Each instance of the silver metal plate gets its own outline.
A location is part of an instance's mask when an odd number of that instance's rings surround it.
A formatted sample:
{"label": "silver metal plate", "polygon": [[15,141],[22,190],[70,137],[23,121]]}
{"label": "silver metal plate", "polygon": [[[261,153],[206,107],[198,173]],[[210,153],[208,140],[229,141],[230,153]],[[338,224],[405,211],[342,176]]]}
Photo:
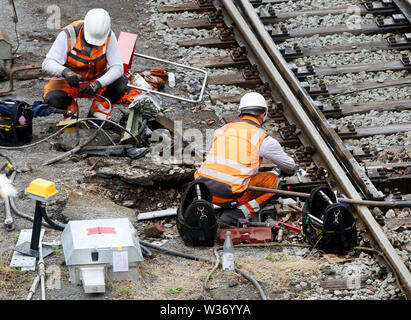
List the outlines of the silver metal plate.
{"label": "silver metal plate", "polygon": [[[23,272],[24,271],[35,271],[36,265],[36,258],[25,255],[24,255],[16,251],[14,251],[10,265],[10,267],[21,267]],[[16,246],[21,244],[25,242],[29,242],[31,241],[32,229],[23,229],[20,233],[19,237],[17,241]],[[45,229],[41,229],[40,237],[40,241],[41,241],[44,235]]]}

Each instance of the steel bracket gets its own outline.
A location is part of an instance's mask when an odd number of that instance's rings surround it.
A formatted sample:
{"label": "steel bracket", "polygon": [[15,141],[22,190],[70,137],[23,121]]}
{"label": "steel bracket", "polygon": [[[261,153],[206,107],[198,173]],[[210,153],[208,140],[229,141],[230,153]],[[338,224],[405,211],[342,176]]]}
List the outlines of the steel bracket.
{"label": "steel bracket", "polygon": [[393,37],[395,36],[389,37],[388,36],[387,41],[390,47],[398,49],[407,49],[411,48],[411,33],[407,33],[403,36],[405,37]]}
{"label": "steel bracket", "polygon": [[388,9],[395,9],[395,6],[392,0],[384,0],[382,1],[368,1],[364,3],[364,6],[367,11],[371,13],[377,13],[380,11],[382,11]]}
{"label": "steel bracket", "polygon": [[395,14],[390,17],[383,19],[385,18],[378,17],[376,21],[377,26],[382,28],[385,27],[403,26],[409,24],[408,20],[406,18],[403,14]]}

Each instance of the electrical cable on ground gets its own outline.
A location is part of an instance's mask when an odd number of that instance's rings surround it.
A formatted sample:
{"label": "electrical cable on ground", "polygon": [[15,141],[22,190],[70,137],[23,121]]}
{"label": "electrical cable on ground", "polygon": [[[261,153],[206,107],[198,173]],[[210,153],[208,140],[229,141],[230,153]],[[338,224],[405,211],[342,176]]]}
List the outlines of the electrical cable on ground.
{"label": "electrical cable on ground", "polygon": [[212,270],[211,270],[207,276],[204,281],[204,285],[203,286],[206,291],[209,291],[214,289],[218,287],[216,286],[212,287],[208,287],[207,284],[207,283],[211,277],[214,272],[216,271],[220,264],[218,252],[215,248],[214,251],[214,253],[216,257],[216,263]]}
{"label": "electrical cable on ground", "polygon": [[[49,140],[53,138],[58,135],[67,128],[78,122],[93,120],[95,121],[96,120],[100,121],[103,119],[95,118],[79,118],[81,119],[76,119],[75,122],[66,125],[53,134],[49,136],[34,143],[26,145],[21,146],[11,147],[0,146],[0,151],[1,149],[6,150],[20,150],[36,146]],[[131,135],[134,140],[136,140],[136,142],[140,142],[139,139],[135,135],[125,128],[117,123],[113,121],[107,119],[104,121],[106,121],[122,129],[126,132]]]}
{"label": "electrical cable on ground", "polygon": [[[192,260],[208,262],[209,263],[214,264],[214,261],[211,260],[206,258],[201,257],[197,257],[170,249],[168,249],[140,240],[140,244],[143,244],[144,246],[152,248],[169,254],[188,259]],[[260,295],[262,300],[267,300],[267,298],[263,290],[260,285],[253,277],[242,270],[235,267],[235,271],[240,274],[248,280],[255,286],[258,291]]]}

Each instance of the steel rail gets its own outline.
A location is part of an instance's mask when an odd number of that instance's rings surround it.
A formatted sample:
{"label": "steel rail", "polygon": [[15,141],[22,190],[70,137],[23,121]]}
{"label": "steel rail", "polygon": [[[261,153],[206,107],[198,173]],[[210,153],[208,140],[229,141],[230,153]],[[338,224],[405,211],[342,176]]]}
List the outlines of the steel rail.
{"label": "steel rail", "polygon": [[[330,172],[337,181],[342,190],[349,198],[354,199],[361,200],[360,196],[344,170],[340,165],[330,148],[315,126],[291,88],[286,81],[287,80],[293,89],[300,88],[298,81],[288,68],[282,68],[285,80],[273,62],[285,66],[286,62],[277,48],[271,37],[266,30],[255,12],[253,7],[248,0],[240,0],[243,10],[248,16],[249,20],[265,47],[261,44],[259,40],[232,0],[220,0],[238,30],[247,42],[272,83],[286,100],[287,105],[293,113],[297,122],[307,135],[310,141],[327,165]],[[380,226],[375,220],[367,207],[358,205],[355,206],[358,215],[367,227],[369,231],[382,250],[386,258],[387,263],[392,267],[394,272],[399,276],[401,289],[409,300],[411,297],[411,274],[388,240]],[[304,93],[301,89],[299,96],[304,102]]]}

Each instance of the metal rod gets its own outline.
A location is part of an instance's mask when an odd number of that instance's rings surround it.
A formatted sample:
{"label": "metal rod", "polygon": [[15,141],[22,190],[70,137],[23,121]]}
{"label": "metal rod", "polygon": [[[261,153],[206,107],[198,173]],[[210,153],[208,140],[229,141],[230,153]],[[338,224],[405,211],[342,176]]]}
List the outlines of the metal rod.
{"label": "metal rod", "polygon": [[204,79],[202,85],[202,86],[198,100],[194,100],[181,97],[165,93],[149,89],[143,88],[130,84],[128,84],[128,86],[142,91],[145,91],[160,95],[179,100],[192,103],[197,103],[201,102],[205,90],[207,79],[207,72],[204,70],[197,68],[181,64],[166,60],[141,54],[135,52],[134,55],[142,58],[152,60],[169,64],[184,68],[189,69],[202,73],[204,73]]}
{"label": "metal rod", "polygon": [[32,284],[29,290],[29,293],[26,300],[31,300],[37,288],[38,284],[40,280],[40,276],[38,274],[34,279]]}
{"label": "metal rod", "polygon": [[319,191],[320,195],[330,204],[334,204],[333,203],[330,199],[323,191]]}
{"label": "metal rod", "polygon": [[45,204],[38,200],[36,200],[36,203],[35,212],[32,230],[31,240],[30,245],[30,249],[34,251],[38,251],[39,249],[40,238],[42,219],[42,214],[41,207]]}
{"label": "metal rod", "polygon": [[[310,141],[327,165],[329,170],[337,181],[346,195],[352,199],[360,199],[360,196],[349,179],[332,152],[306,113],[300,102],[275,66],[273,61],[285,65],[286,63],[271,37],[260,20],[253,7],[248,0],[240,0],[244,12],[249,18],[251,24],[265,46],[263,48],[256,36],[235,6],[232,0],[221,0],[228,13],[240,31],[245,40],[249,43],[253,53],[264,68],[271,81],[285,98],[287,96],[287,105],[292,111],[299,125],[308,136]],[[368,208],[364,206],[356,206],[357,212],[360,217],[386,256],[388,261],[394,266],[394,270],[398,274],[407,297],[411,299],[411,274],[406,266],[385,235],[381,227],[375,220]],[[299,86],[298,81],[288,68],[282,72],[290,81]],[[304,100],[307,97],[300,97]]]}
{"label": "metal rod", "polygon": [[323,224],[323,221],[320,219],[310,214],[308,214],[309,218],[315,221],[320,224]]}
{"label": "metal rod", "polygon": [[[9,75],[10,79],[9,88],[4,90],[0,90],[0,95],[8,94],[8,93],[12,92],[14,87],[13,85],[13,81],[15,73],[20,71],[37,69],[41,69],[43,67],[39,66],[23,66],[21,67],[13,68]],[[34,77],[37,78],[38,76]]]}
{"label": "metal rod", "polygon": [[42,243],[40,240],[39,249],[39,259],[38,263],[39,269],[39,273],[41,285],[41,298],[42,300],[46,300],[45,278],[45,269],[43,257]]}
{"label": "metal rod", "polygon": [[5,205],[5,221],[4,221],[7,231],[11,231],[14,230],[14,224],[13,226],[14,221],[11,213],[10,200],[9,196],[4,199]]}
{"label": "metal rod", "polygon": [[[340,198],[340,202],[367,206],[384,207],[388,207],[393,208],[399,206],[403,202],[389,201],[381,201],[361,200],[345,198]],[[275,193],[279,195],[289,196],[292,197],[296,197],[309,198],[311,194],[307,193],[296,192],[290,191],[277,189],[265,188],[253,186],[249,186],[248,189],[254,191],[269,193]],[[329,203],[332,204],[331,200],[329,200]],[[404,201],[405,203],[409,203],[408,201]]]}

